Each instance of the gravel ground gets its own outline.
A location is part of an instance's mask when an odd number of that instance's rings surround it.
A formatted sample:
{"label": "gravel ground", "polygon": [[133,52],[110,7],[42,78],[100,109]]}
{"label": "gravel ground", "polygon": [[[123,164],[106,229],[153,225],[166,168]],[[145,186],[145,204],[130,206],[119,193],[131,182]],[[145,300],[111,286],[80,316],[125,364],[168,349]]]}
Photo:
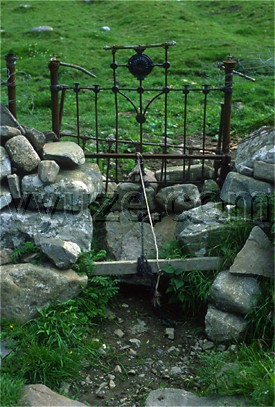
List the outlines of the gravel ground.
{"label": "gravel ground", "polygon": [[[114,298],[108,311],[108,317],[98,328],[98,338],[101,345],[100,349],[101,357],[100,363],[96,367],[86,366],[82,372],[83,379],[73,385],[71,389],[79,401],[88,403],[93,406],[142,406],[150,391],[163,387],[178,388],[193,391],[200,386],[199,381],[195,373],[198,362],[198,352],[208,352],[214,348],[214,344],[205,338],[202,327],[193,325],[177,310],[165,307],[165,320],[161,319],[154,311],[149,292],[144,288],[127,286]],[[166,324],[168,319],[171,324]]]}

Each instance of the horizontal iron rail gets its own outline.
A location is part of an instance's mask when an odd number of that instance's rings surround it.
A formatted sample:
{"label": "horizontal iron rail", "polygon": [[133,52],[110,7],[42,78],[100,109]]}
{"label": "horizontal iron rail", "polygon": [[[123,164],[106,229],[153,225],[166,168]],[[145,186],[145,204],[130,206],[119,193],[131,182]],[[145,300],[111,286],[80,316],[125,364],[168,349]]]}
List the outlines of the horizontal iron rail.
{"label": "horizontal iron rail", "polygon": [[[95,141],[103,142],[109,144],[115,144],[113,143],[121,144],[138,145],[141,143],[138,141],[120,139],[116,141],[115,139],[102,138],[91,136],[81,135],[79,138],[85,142],[94,140]],[[168,144],[160,143],[158,143],[143,141],[143,145],[149,146],[162,147],[181,149],[184,150],[184,145],[166,143]],[[64,132],[62,132],[61,134],[60,132],[60,137],[70,137],[77,138],[79,137],[77,135]],[[202,149],[201,147],[185,146],[185,149],[191,151],[199,151]],[[205,148],[204,152],[210,152],[217,153],[217,149]],[[202,155],[199,157],[203,157]]]}
{"label": "horizontal iron rail", "polygon": [[119,45],[107,46],[103,47],[104,50],[111,50],[134,49],[134,50],[138,49],[143,50],[149,48],[166,47],[173,46],[177,45],[175,41],[170,41],[172,42],[167,42],[155,44],[145,45],[118,46]]}
{"label": "horizontal iron rail", "polygon": [[[153,154],[147,153],[142,153],[142,157],[148,159],[190,159],[217,160],[224,159],[228,156],[224,154],[214,154],[216,155],[206,154],[203,155],[195,154],[190,155],[186,154],[167,154],[157,153]],[[105,152],[107,153],[85,153],[86,158],[114,158],[112,159],[121,158],[125,158],[134,159],[138,158],[136,153],[109,153]]]}

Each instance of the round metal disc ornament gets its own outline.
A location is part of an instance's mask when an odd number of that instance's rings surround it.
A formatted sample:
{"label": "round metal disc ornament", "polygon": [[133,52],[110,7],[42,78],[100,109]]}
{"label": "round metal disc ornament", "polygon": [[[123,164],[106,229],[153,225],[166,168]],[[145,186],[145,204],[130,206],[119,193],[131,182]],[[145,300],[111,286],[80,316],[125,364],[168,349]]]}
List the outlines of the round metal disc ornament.
{"label": "round metal disc ornament", "polygon": [[151,59],[148,55],[144,54],[137,53],[130,58],[128,62],[128,68],[129,70],[137,79],[142,80],[152,71],[154,65]]}

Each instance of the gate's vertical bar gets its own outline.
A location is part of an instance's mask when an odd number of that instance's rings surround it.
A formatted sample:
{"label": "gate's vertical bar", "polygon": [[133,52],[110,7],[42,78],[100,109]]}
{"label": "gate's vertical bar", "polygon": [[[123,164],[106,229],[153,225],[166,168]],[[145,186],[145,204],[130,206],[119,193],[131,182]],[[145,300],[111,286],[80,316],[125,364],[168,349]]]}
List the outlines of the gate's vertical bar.
{"label": "gate's vertical bar", "polygon": [[[190,91],[189,89],[189,85],[184,85],[183,94],[184,92],[184,119],[183,138],[183,153],[185,157],[186,154],[186,149],[187,125],[187,95],[188,95]],[[183,177],[184,181],[186,177],[186,172],[185,168],[186,164],[186,160],[184,157],[183,161]]]}
{"label": "gate's vertical bar", "polygon": [[233,73],[234,67],[236,63],[232,58],[233,57],[228,57],[228,59],[224,61],[225,73],[225,78],[224,95],[223,118],[223,123],[222,128],[223,132],[222,147],[222,151],[224,158],[222,162],[221,171],[221,183],[223,183],[230,168],[230,135],[231,115],[233,83]]}
{"label": "gate's vertical bar", "polygon": [[[164,154],[167,154],[167,134],[168,114],[168,95],[169,91],[168,82],[168,69],[170,65],[168,61],[168,45],[166,45],[165,48],[165,61],[164,65],[165,73],[164,96]],[[165,157],[162,164],[162,168],[164,168],[164,182],[166,185],[167,171],[167,162]]]}
{"label": "gate's vertical bar", "polygon": [[50,61],[49,65],[48,65],[50,72],[50,83],[51,99],[52,121],[52,129],[58,137],[60,134],[60,126],[59,107],[58,86],[58,73],[60,64],[60,60],[57,59],[53,56]]}
{"label": "gate's vertical bar", "polygon": [[80,129],[79,112],[79,82],[75,82],[74,91],[76,95],[76,111],[77,119],[76,117],[77,133],[77,141],[79,146],[80,144]]}
{"label": "gate's vertical bar", "polygon": [[17,60],[16,55],[11,52],[5,56],[7,71],[7,75],[8,97],[8,107],[10,111],[16,119],[16,58]]}
{"label": "gate's vertical bar", "polygon": [[[99,142],[98,138],[99,134],[98,121],[98,101],[99,85],[97,84],[94,85],[95,101],[95,127],[96,145],[96,153],[99,154]],[[97,164],[99,164],[99,159],[97,156]]]}
{"label": "gate's vertical bar", "polygon": [[[202,148],[202,152],[203,156],[205,155],[206,137],[206,123],[207,105],[207,96],[209,92],[209,85],[203,85],[202,91],[204,95],[204,100],[203,119],[203,137]],[[204,178],[205,168],[205,161],[203,158],[202,163],[202,178]]]}
{"label": "gate's vertical bar", "polygon": [[[118,94],[119,88],[117,82],[116,73],[117,65],[115,57],[116,59],[116,49],[114,46],[112,49],[112,58],[113,56],[111,67],[113,70],[113,85],[112,90],[114,94],[115,98],[115,153],[118,154],[118,112]],[[116,157],[115,162],[115,181],[117,184],[118,180],[118,160]]]}
{"label": "gate's vertical bar", "polygon": [[[216,154],[220,155],[222,151],[221,150],[222,141],[223,129],[223,121],[224,109],[224,105],[223,101],[220,105],[221,108],[220,115],[219,129],[217,146],[216,150]],[[218,171],[221,165],[221,164],[220,160],[215,160],[214,163],[215,174],[215,178],[218,178]]]}

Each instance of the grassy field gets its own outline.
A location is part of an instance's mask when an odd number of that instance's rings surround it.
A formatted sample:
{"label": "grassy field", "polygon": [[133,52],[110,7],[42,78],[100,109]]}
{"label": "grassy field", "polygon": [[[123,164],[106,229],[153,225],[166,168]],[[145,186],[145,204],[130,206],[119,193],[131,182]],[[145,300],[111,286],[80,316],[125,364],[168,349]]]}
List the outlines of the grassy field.
{"label": "grassy field", "polygon": [[[169,85],[176,87],[180,87],[187,83],[194,83],[198,85],[209,83],[221,86],[224,80],[224,73],[216,66],[229,55],[233,55],[237,62],[236,69],[247,75],[254,77],[257,81],[253,82],[236,76],[234,80],[232,135],[245,135],[252,129],[264,124],[272,124],[274,103],[272,80],[273,80],[273,58],[274,22],[272,1],[175,1],[88,1],[78,0],[56,1],[44,1],[34,0],[26,2],[2,0],[1,5],[2,37],[1,42],[1,71],[2,81],[6,80],[6,73],[4,56],[12,50],[17,56],[17,108],[19,121],[27,126],[49,131],[51,127],[49,76],[48,63],[53,53],[64,62],[80,65],[97,75],[95,80],[78,71],[63,66],[60,70],[60,82],[72,86],[76,82],[80,82],[81,86],[92,85],[97,83],[101,86],[112,86],[112,73],[110,66],[112,59],[111,52],[102,48],[107,45],[124,45],[147,44],[175,41],[177,45],[169,49],[170,68]],[[182,100],[177,99],[172,103],[169,119],[169,137],[176,139],[182,132]],[[108,135],[114,128],[112,116],[113,94],[104,101],[101,116],[100,130]],[[63,127],[74,131],[75,121],[75,96],[72,91],[66,98]],[[148,132],[158,137],[162,134],[161,108],[157,103],[150,113],[152,117],[148,124]],[[93,135],[93,124],[91,117],[91,107],[88,96],[84,95],[81,107],[81,125]],[[131,110],[122,104],[122,135],[135,133],[135,119],[131,120]],[[207,127],[207,131],[210,136],[215,136],[218,128],[218,107],[209,108]],[[200,102],[195,102],[190,112],[190,135],[200,130],[197,118],[201,111]],[[153,72],[146,80],[146,85],[162,83],[162,71],[155,68]],[[31,28],[46,25],[54,28],[51,32],[32,32]],[[161,58],[159,48],[149,51],[155,62]],[[126,63],[133,51],[121,52],[122,63]],[[6,87],[1,86],[2,102],[7,103]],[[111,30],[103,31],[103,26],[108,26]],[[126,83],[126,76],[122,76],[122,84]]]}

